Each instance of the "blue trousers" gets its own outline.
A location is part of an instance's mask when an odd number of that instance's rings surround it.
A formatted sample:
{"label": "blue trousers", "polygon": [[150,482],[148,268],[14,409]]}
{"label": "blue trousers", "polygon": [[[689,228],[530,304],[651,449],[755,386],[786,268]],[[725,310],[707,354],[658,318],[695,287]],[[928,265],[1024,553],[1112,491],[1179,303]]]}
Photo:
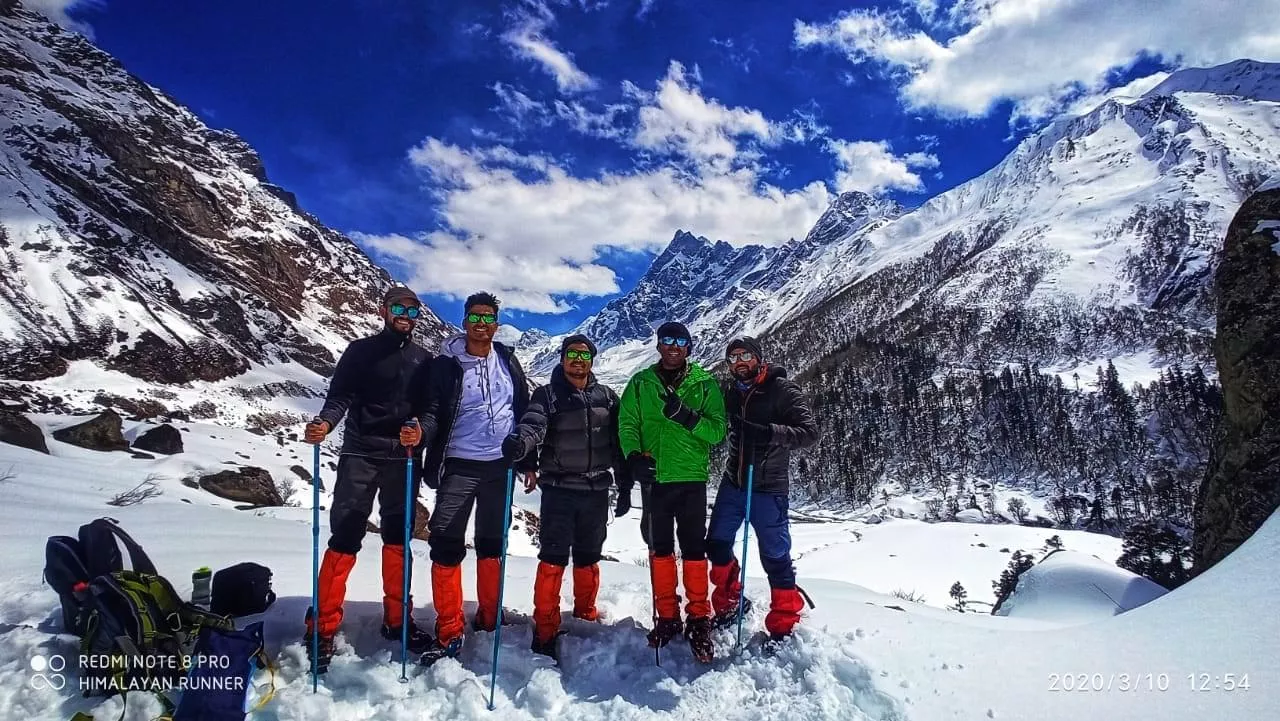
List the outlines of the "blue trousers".
{"label": "blue trousers", "polygon": [[[752,497],[750,522],[759,546],[762,564],[772,588],[791,589],[795,587],[795,571],[790,554],[791,546],[788,518],[788,497],[782,494],[754,492]],[[746,512],[746,491],[722,481],[716,497],[710,519],[706,547],[707,557],[713,565],[720,566],[731,563],[735,559],[733,549],[737,533],[741,529]]]}

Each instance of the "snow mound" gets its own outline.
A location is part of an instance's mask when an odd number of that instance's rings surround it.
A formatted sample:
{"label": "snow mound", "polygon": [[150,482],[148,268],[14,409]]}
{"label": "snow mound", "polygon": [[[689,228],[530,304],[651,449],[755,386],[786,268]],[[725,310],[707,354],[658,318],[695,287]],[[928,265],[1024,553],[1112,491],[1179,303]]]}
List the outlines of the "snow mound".
{"label": "snow mound", "polygon": [[1112,616],[1137,608],[1167,593],[1166,589],[1149,580],[1084,553],[1065,550],[1052,552],[1040,563],[1023,573],[1013,594],[996,610],[995,615],[1010,616],[1060,622],[1079,623]]}

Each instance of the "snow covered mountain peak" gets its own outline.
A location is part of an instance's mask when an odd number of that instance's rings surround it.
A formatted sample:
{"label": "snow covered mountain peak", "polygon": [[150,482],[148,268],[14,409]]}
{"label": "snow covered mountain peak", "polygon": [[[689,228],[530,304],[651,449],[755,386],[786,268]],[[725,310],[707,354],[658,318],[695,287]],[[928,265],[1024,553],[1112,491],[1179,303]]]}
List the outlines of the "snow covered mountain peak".
{"label": "snow covered mountain peak", "polygon": [[[0,198],[0,394],[42,405],[55,396],[62,408],[91,409],[105,398],[124,396],[175,411],[204,400],[192,384],[214,384],[230,398],[241,398],[247,386],[260,399],[314,395],[348,340],[376,329],[376,299],[393,280],[351,241],[300,209],[294,195],[270,183],[260,156],[235,133],[210,128],[164,93],[129,74],[116,60],[87,41],[10,2],[0,8]],[[233,421],[253,413],[241,402],[211,403],[210,416]],[[427,344],[446,333],[446,325],[429,312],[418,325]]]}
{"label": "snow covered mountain peak", "polygon": [[1169,95],[1180,92],[1191,92],[1238,96],[1255,100],[1280,101],[1280,63],[1269,63],[1246,59],[1237,60],[1208,68],[1187,68],[1176,71],[1145,94],[1146,96]]}

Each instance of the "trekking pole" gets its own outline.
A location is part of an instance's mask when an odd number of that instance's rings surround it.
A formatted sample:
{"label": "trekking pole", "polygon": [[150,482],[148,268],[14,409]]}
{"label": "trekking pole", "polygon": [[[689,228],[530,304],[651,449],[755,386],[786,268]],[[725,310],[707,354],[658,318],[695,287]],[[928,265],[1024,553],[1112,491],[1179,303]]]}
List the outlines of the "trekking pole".
{"label": "trekking pole", "polygon": [[737,643],[735,649],[735,654],[741,651],[742,643],[742,626],[744,613],[746,572],[747,561],[753,487],[754,463],[748,465],[744,526],[744,533],[741,560],[739,598],[737,614]]}
{"label": "trekking pole", "polygon": [[318,692],[319,620],[318,595],[319,577],[319,532],[320,482],[320,464],[321,452],[319,443],[315,443],[314,447],[313,464],[313,527],[312,531],[313,541],[312,608],[312,661],[313,693]]}
{"label": "trekking pole", "polygon": [[[413,448],[406,447],[404,531],[403,543],[404,547],[403,578],[402,609],[402,668],[401,683],[408,683],[407,672],[409,619],[411,552],[413,505],[412,491],[413,485]],[[417,428],[417,421],[412,419],[404,425]]]}
{"label": "trekking pole", "polygon": [[[655,556],[652,552],[653,544],[653,509],[648,507],[648,531],[650,554],[651,595],[653,610],[652,623],[655,633],[658,624],[657,594],[655,578],[654,563]],[[641,492],[642,498],[642,514],[650,504],[646,501],[652,501],[652,487],[651,485],[647,500],[642,486]],[[660,667],[660,645],[654,645],[655,665]]]}
{"label": "trekking pole", "polygon": [[497,612],[497,621],[494,640],[491,679],[491,689],[488,710],[494,710],[494,697],[496,690],[496,678],[498,667],[498,658],[503,618],[503,596],[505,584],[505,570],[512,502],[514,478],[514,466],[509,466],[507,470],[507,479],[505,497],[505,507],[503,533],[502,554],[500,564],[500,577]]}

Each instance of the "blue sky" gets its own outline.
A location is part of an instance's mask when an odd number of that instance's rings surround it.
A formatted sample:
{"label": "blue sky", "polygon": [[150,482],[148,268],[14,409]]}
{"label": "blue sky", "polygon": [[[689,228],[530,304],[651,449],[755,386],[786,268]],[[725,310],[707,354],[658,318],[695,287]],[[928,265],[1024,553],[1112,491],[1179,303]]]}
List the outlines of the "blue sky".
{"label": "blue sky", "polygon": [[506,301],[508,323],[564,331],[631,286],[678,228],[736,244],[775,243],[802,236],[838,191],[862,189],[915,205],[992,167],[1029,131],[1122,85],[1141,92],[1161,69],[1274,53],[1274,41],[1209,14],[1198,26],[1185,17],[1205,3],[1168,0],[1154,16],[1147,3],[1092,0],[899,0],[877,3],[823,1],[525,0],[482,2],[363,0],[359,2],[108,0],[30,0],[63,12],[134,73],[187,105],[211,126],[233,129],[260,152],[271,180],[295,192],[306,210],[353,237],[396,277],[413,285],[439,313],[457,320],[463,295],[490,289]]}

